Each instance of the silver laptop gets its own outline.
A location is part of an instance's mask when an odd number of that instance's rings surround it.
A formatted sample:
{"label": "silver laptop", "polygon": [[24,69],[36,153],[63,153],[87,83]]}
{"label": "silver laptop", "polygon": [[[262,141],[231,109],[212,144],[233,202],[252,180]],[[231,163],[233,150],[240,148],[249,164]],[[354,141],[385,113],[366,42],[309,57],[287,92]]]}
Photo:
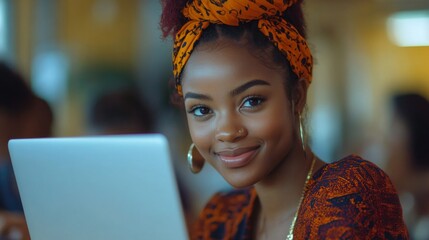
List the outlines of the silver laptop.
{"label": "silver laptop", "polygon": [[62,138],[10,140],[9,147],[13,166],[22,200],[24,211],[32,240],[130,240],[137,239],[184,240],[188,238],[180,200],[166,138],[160,134],[147,135],[100,137]]}

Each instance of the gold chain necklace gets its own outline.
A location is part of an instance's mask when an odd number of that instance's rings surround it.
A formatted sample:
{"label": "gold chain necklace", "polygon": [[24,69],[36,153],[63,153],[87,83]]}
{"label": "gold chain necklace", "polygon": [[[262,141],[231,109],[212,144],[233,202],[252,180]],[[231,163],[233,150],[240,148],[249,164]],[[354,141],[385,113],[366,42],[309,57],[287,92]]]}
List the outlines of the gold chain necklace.
{"label": "gold chain necklace", "polygon": [[313,154],[313,157],[310,169],[308,173],[305,181],[304,186],[298,206],[295,214],[290,227],[289,232],[286,238],[286,240],[293,240],[293,234],[295,225],[300,207],[304,198],[306,190],[307,190],[307,185],[312,175],[314,165],[316,161],[316,158]]}

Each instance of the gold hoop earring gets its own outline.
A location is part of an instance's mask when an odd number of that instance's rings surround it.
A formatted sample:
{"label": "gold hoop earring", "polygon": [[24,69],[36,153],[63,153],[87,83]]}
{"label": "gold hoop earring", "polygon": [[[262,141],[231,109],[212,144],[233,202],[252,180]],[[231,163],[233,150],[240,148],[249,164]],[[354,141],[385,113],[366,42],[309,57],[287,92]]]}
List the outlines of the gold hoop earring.
{"label": "gold hoop earring", "polygon": [[196,148],[194,143],[193,142],[190,146],[189,151],[188,149],[187,159],[189,167],[192,173],[196,174],[200,172],[202,169],[204,165],[205,161],[204,159]]}
{"label": "gold hoop earring", "polygon": [[305,153],[306,153],[305,138],[305,134],[303,125],[303,121],[301,115],[299,115],[299,128],[301,140],[302,148],[304,152]]}

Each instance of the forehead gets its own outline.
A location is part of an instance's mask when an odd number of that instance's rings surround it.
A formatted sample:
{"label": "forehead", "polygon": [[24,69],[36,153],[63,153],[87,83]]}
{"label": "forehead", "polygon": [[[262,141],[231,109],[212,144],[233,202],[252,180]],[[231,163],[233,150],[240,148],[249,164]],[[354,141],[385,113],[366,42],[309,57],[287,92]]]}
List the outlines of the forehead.
{"label": "forehead", "polygon": [[264,80],[279,79],[285,79],[286,75],[286,71],[277,66],[269,63],[259,56],[257,52],[253,52],[249,47],[242,43],[231,40],[223,40],[211,43],[206,43],[196,48],[192,54],[182,73],[182,85],[184,89],[196,85],[205,84],[209,81],[220,82],[224,80],[228,83],[233,83],[242,80],[247,80],[260,79]]}

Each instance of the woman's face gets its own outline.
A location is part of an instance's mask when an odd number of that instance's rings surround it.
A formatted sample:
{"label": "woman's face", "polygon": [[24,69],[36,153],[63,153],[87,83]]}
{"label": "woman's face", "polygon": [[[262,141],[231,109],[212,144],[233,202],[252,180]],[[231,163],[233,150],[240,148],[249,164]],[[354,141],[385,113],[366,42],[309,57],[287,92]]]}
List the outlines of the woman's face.
{"label": "woman's face", "polygon": [[286,159],[296,139],[294,119],[290,102],[286,94],[284,83],[286,76],[286,70],[278,68],[269,68],[259,58],[252,55],[244,45],[228,40],[223,40],[215,45],[210,43],[197,48],[190,58],[183,72],[182,84],[184,100],[191,137],[197,148],[205,159],[232,185],[236,187],[244,187],[252,185],[266,178],[275,168],[280,163]]}

